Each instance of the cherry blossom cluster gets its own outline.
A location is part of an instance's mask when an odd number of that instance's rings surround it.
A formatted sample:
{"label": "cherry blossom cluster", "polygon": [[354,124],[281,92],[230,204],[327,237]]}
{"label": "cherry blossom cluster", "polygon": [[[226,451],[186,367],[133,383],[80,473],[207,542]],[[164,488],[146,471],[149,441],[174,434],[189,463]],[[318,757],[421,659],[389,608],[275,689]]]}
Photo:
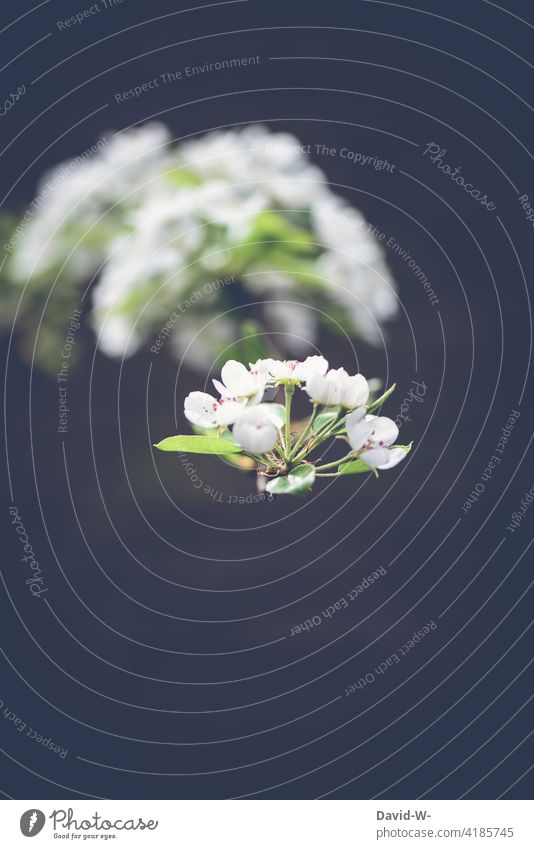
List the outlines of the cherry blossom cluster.
{"label": "cherry blossom cluster", "polygon": [[[223,366],[220,379],[212,380],[219,397],[200,391],[191,392],[185,399],[184,414],[198,435],[171,437],[158,444],[159,449],[220,454],[242,454],[253,460],[259,475],[267,479],[266,490],[271,493],[301,494],[309,490],[316,477],[332,477],[391,469],[403,460],[412,446],[395,445],[399,432],[394,420],[373,413],[393,391],[394,385],[378,399],[371,401],[368,380],[361,374],[350,375],[344,368],[331,369],[323,356],[310,356],[305,361],[261,359],[247,366],[232,359]],[[316,450],[322,443],[333,438],[344,441],[350,450],[338,459],[323,463]],[[291,401],[296,390],[304,391],[312,405],[311,414],[306,422],[292,421]],[[283,391],[285,404],[276,403],[276,396]]]}

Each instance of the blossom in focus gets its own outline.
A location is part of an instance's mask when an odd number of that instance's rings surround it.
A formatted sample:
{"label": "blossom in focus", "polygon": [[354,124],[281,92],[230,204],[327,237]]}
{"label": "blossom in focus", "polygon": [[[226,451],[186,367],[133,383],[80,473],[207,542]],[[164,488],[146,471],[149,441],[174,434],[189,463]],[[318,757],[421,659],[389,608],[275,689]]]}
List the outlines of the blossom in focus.
{"label": "blossom in focus", "polygon": [[[369,401],[369,382],[360,374],[350,376],[343,368],[328,370],[328,362],[322,356],[312,356],[303,362],[268,359],[259,360],[247,369],[240,361],[228,360],[222,368],[222,381],[213,381],[222,394],[219,400],[204,392],[192,392],[185,398],[185,415],[193,425],[204,430],[218,429],[217,434],[168,437],[156,445],[159,450],[221,455],[236,455],[233,465],[246,469],[256,468],[260,491],[273,496],[283,494],[306,495],[317,478],[338,478],[365,473],[393,468],[409,453],[412,445],[394,445],[399,430],[393,420],[368,412],[380,407],[395,388],[391,387],[379,398]],[[306,392],[315,404],[307,422],[292,422],[291,407],[294,396],[299,391]],[[321,444],[329,439],[338,444],[349,443],[350,451],[324,463]],[[276,402],[278,396],[284,403]]]}
{"label": "blossom in focus", "polygon": [[194,391],[187,396],[184,402],[184,413],[186,417],[192,424],[205,429],[211,429],[217,427],[226,427],[233,424],[243,409],[243,404],[232,400],[219,401],[207,393]]}
{"label": "blossom in focus", "polygon": [[184,412],[187,419],[194,425],[205,428],[212,428],[217,426],[216,416],[218,408],[218,402],[214,397],[206,393],[194,391],[187,396],[184,402]]}
{"label": "blossom in focus", "polygon": [[369,395],[369,387],[366,379],[360,374],[350,376],[343,367],[336,370],[332,369],[325,374],[312,374],[306,385],[306,391],[313,402],[332,406],[338,405],[350,409],[366,403]]}
{"label": "blossom in focus", "polygon": [[221,381],[213,378],[213,383],[223,399],[244,400],[249,400],[251,404],[259,403],[262,399],[265,386],[267,381],[259,372],[255,373],[249,370],[241,363],[235,360],[229,360],[224,365],[221,372]]}
{"label": "blossom in focus", "polygon": [[307,382],[314,376],[318,375],[320,376],[325,375],[328,369],[328,361],[322,356],[315,355],[307,358],[304,362],[298,363],[295,369],[295,377],[300,381]]}
{"label": "blossom in focus", "polygon": [[315,374],[325,374],[328,368],[328,362],[323,356],[310,356],[303,363],[296,360],[289,360],[283,361],[270,358],[261,359],[250,365],[251,372],[262,377],[267,381],[276,382],[293,382],[298,383],[307,381]]}
{"label": "blossom in focus", "polygon": [[360,374],[350,376],[345,374],[341,378],[340,398],[339,402],[341,406],[348,409],[352,409],[367,402],[369,395],[369,386],[367,380]]}
{"label": "blossom in focus", "polygon": [[279,438],[279,431],[272,419],[262,407],[250,407],[241,412],[233,428],[233,435],[236,442],[246,451],[256,454],[262,454],[272,450]]}
{"label": "blossom in focus", "polygon": [[367,415],[365,408],[360,407],[348,415],[346,419],[347,438],[352,448],[367,465],[373,468],[384,469],[392,468],[400,462],[406,456],[406,452],[400,447],[390,448],[398,436],[399,431],[394,421],[386,417]]}

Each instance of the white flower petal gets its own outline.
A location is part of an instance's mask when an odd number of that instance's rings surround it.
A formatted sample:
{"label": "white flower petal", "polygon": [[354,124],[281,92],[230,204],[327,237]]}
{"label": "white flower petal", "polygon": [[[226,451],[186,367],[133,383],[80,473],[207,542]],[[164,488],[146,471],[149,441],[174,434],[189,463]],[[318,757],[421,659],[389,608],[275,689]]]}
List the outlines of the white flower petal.
{"label": "white flower petal", "polygon": [[379,447],[387,447],[394,443],[398,436],[399,430],[394,421],[386,417],[377,417],[371,421],[373,431],[371,439],[373,444]]}
{"label": "white flower petal", "polygon": [[272,379],[282,364],[282,362],[272,358],[258,359],[257,361],[249,366],[252,374],[266,380]]}
{"label": "white flower petal", "polygon": [[219,380],[215,379],[212,380],[213,384],[221,396],[222,397],[230,397],[229,394],[228,390]]}
{"label": "white flower petal", "polygon": [[232,400],[223,400],[218,404],[218,408],[216,412],[216,421],[219,426],[229,426],[233,424],[242,412],[246,403],[245,401],[239,402]]}
{"label": "white flower petal", "polygon": [[294,360],[281,361],[273,360],[270,369],[270,373],[273,378],[277,380],[283,380],[296,379],[295,375],[295,371],[299,364],[298,361]]}
{"label": "white flower petal", "polygon": [[312,374],[306,383],[305,389],[311,400],[317,403],[328,405],[337,405],[340,401],[342,377],[339,373],[340,370],[330,370],[326,375]]}
{"label": "white flower petal", "polygon": [[359,451],[368,441],[373,428],[370,423],[365,421],[361,421],[358,423],[353,423],[350,425],[347,424],[347,436],[351,446],[354,451]]}
{"label": "white flower petal", "polygon": [[355,409],[351,412],[347,414],[345,422],[347,430],[354,425],[359,423],[365,418],[366,412],[366,408],[362,406]]}
{"label": "white flower petal", "polygon": [[261,388],[256,394],[249,397],[248,402],[248,406],[254,406],[260,404],[262,401],[265,393],[265,389]]}
{"label": "white flower petal", "polygon": [[232,395],[247,395],[254,391],[254,384],[253,377],[243,364],[235,360],[229,360],[224,365],[221,372],[222,381]]}
{"label": "white flower petal", "polygon": [[309,356],[304,362],[298,364],[295,370],[295,374],[296,378],[302,381],[307,381],[315,374],[323,376],[328,372],[328,362],[323,356]]}
{"label": "white flower petal", "polygon": [[389,452],[387,448],[370,448],[360,453],[360,458],[368,465],[373,468],[381,467],[389,461]]}
{"label": "white flower petal", "polygon": [[193,424],[207,429],[217,427],[217,414],[219,405],[216,399],[212,396],[206,393],[194,391],[187,396],[184,402],[184,413],[187,419]]}
{"label": "white flower petal", "polygon": [[365,404],[369,396],[369,387],[366,378],[360,374],[347,377],[344,382],[341,393],[341,403],[344,407],[351,408]]}
{"label": "white flower petal", "polygon": [[276,405],[265,403],[256,408],[264,412],[265,412],[274,425],[279,429],[283,428],[285,421],[285,412],[282,406],[277,404]]}
{"label": "white flower petal", "polygon": [[233,428],[233,435],[236,442],[246,451],[256,454],[261,454],[271,450],[279,438],[279,431],[265,411],[258,407],[247,407],[239,416]]}
{"label": "white flower petal", "polygon": [[389,449],[388,454],[388,458],[387,462],[379,465],[378,468],[382,470],[389,469],[394,467],[403,460],[405,459],[406,453],[403,448],[398,446],[393,448]]}

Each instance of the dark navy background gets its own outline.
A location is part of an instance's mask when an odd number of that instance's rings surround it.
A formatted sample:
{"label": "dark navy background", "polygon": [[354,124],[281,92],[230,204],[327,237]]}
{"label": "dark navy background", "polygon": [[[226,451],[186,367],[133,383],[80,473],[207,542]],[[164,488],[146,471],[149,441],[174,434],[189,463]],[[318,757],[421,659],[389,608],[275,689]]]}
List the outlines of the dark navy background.
{"label": "dark navy background", "polygon": [[[532,795],[532,507],[513,533],[506,528],[534,481],[532,449],[531,313],[527,291],[534,267],[533,230],[517,200],[524,192],[533,198],[534,14],[528,2],[422,2],[286,3],[234,2],[195,7],[157,0],[149,4],[125,0],[62,32],[55,23],[91,5],[53,0],[36,7],[24,0],[2,10],[2,98],[24,83],[28,92],[1,122],[3,208],[22,212],[45,168],[90,148],[101,132],[161,118],[177,139],[218,127],[260,122],[292,132],[306,143],[345,147],[395,162],[392,175],[336,157],[314,156],[336,189],[418,262],[440,300],[435,307],[403,258],[390,253],[403,307],[381,350],[357,344],[358,364],[344,342],[324,340],[330,361],[399,383],[384,412],[395,418],[413,380],[425,382],[424,403],[413,403],[401,436],[416,443],[407,463],[376,481],[360,478],[315,487],[312,500],[237,505],[196,495],[176,461],[151,454],[151,443],[175,430],[174,416],[199,376],[179,375],[173,361],[142,353],[122,366],[94,353],[86,330],[86,357],[69,383],[70,429],[63,441],[57,431],[57,384],[26,364],[12,345],[6,362],[8,475],[4,488],[0,690],[0,791],[13,798],[374,798],[527,798]],[[240,56],[261,56],[257,66],[216,72],[160,87],[126,103],[116,103],[114,95],[168,71]],[[20,547],[7,510],[11,502],[18,508],[49,587],[45,596],[33,599],[25,586]],[[290,638],[291,628],[334,603],[380,566],[388,572],[353,603],[313,630]],[[447,150],[444,159],[497,204],[495,212],[482,207],[421,153],[430,141]],[[253,493],[253,481],[199,458],[198,474],[226,496]],[[497,469],[467,514],[461,507],[478,484],[512,410],[521,412]],[[347,697],[345,689],[373,671],[431,619],[438,627],[373,682]],[[8,712],[69,751],[64,759],[18,731]]]}

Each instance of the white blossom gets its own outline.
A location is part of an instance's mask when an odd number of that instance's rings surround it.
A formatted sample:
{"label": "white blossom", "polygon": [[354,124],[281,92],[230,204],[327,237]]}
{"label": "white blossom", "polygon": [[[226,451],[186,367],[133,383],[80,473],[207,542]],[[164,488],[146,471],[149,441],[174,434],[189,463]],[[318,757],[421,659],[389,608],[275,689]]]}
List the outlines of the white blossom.
{"label": "white blossom", "polygon": [[[328,296],[335,300],[348,314],[354,325],[366,340],[375,344],[380,342],[380,326],[396,314],[398,306],[394,283],[388,268],[381,257],[369,263],[362,260],[363,252],[356,256],[350,253],[351,245],[347,244],[341,249],[324,251],[317,259],[317,273],[325,286]],[[376,249],[369,235],[373,251]]]}
{"label": "white blossom", "polygon": [[365,416],[365,408],[358,408],[348,415],[346,419],[346,426],[347,436],[351,447],[367,465],[373,468],[384,469],[392,468],[405,458],[405,451],[400,446],[390,449],[390,447],[396,440],[399,432],[395,422],[386,417],[378,417],[370,415]]}
{"label": "white blossom", "polygon": [[[396,446],[389,449],[388,453],[388,457],[387,461],[383,463],[378,467],[382,470],[390,469],[398,465],[401,461],[405,459],[406,455],[406,451],[400,446]],[[368,463],[369,465],[368,460],[364,461]]]}
{"label": "white blossom", "polygon": [[127,357],[140,346],[141,341],[138,335],[128,319],[124,316],[110,314],[100,328],[98,342],[101,349],[104,353],[111,357]]}
{"label": "white blossom", "polygon": [[295,375],[298,380],[304,382],[308,382],[313,376],[322,376],[326,374],[328,370],[328,361],[323,357],[319,355],[308,356],[304,362],[298,363],[295,371]]}
{"label": "white blossom", "polygon": [[339,402],[341,406],[350,410],[366,403],[369,396],[369,386],[367,380],[360,373],[352,376],[347,375],[343,375],[341,379],[340,398]]}
{"label": "white blossom", "polygon": [[[401,462],[411,449],[411,445],[402,446],[394,444],[399,434],[398,426],[389,418],[367,413],[369,384],[361,374],[351,376],[342,368],[328,370],[328,361],[316,354],[303,361],[291,360],[260,359],[249,367],[235,360],[228,360],[222,368],[221,381],[213,380],[222,396],[218,399],[205,392],[193,391],[185,398],[184,411],[186,418],[197,428],[208,430],[218,429],[218,435],[207,444],[203,436],[175,437],[162,440],[155,446],[164,451],[191,451],[197,453],[244,453],[249,459],[243,466],[249,469],[252,458],[260,480],[270,479],[264,488],[271,495],[301,495],[310,491],[316,479],[323,477],[339,477],[377,469],[391,469]],[[306,423],[293,422],[291,408],[293,395],[303,390],[317,404],[337,407],[334,412],[318,420],[316,407]],[[349,453],[325,464],[320,443],[337,438],[348,441],[351,449]],[[284,386],[285,403],[274,401],[280,385]],[[393,386],[384,396],[383,401],[391,393]]]}
{"label": "white blossom", "polygon": [[262,454],[271,450],[279,439],[279,431],[272,419],[261,406],[256,407],[248,407],[241,412],[233,428],[233,435],[236,442],[246,451],[256,454]]}
{"label": "white blossom", "polygon": [[[52,267],[65,261],[72,250],[75,256],[64,272],[66,277],[82,280],[96,269],[106,253],[105,238],[115,238],[117,231],[117,211],[112,208],[125,201],[130,207],[150,190],[150,178],[160,172],[170,134],[164,124],[150,123],[100,140],[95,151],[62,163],[45,174],[38,187],[36,198],[30,208],[30,215],[17,242],[10,265],[10,272],[15,281],[23,283],[28,278],[37,277]],[[87,244],[77,244],[87,234],[91,235]],[[103,224],[99,224],[97,219],[109,211]]]}
{"label": "white blossom", "polygon": [[361,374],[350,376],[344,368],[332,369],[325,374],[317,373],[312,374],[306,383],[306,391],[313,402],[334,406],[338,405],[350,409],[366,403],[369,395],[369,389],[367,381]]}
{"label": "white blossom", "polygon": [[273,382],[286,382],[299,383],[309,381],[313,375],[324,375],[328,368],[328,362],[323,356],[310,356],[303,363],[296,360],[288,360],[282,361],[269,358],[265,359],[261,359],[250,365],[251,373],[256,374],[268,381]]}
{"label": "white blossom", "polygon": [[[317,343],[319,307],[328,319],[329,305],[342,310],[354,331],[368,341],[381,343],[381,324],[393,317],[398,308],[393,281],[384,260],[383,249],[363,215],[334,194],[321,170],[308,159],[298,138],[259,125],[212,132],[178,145],[170,145],[170,134],[162,124],[151,124],[118,133],[103,141],[97,151],[58,166],[45,177],[8,259],[7,271],[20,284],[31,278],[36,288],[49,286],[50,276],[61,269],[63,289],[81,284],[98,274],[92,290],[92,323],[103,351],[112,356],[128,356],[147,342],[187,296],[218,276],[235,275],[236,285],[258,303],[259,321],[264,323],[282,352],[301,358]],[[218,289],[211,289],[186,319],[195,324],[198,311],[209,322],[219,316],[223,295]],[[199,369],[215,359],[225,346],[216,333],[203,336],[202,355],[188,360]],[[181,322],[174,327],[172,335],[181,337],[169,346],[171,351],[184,351],[191,335]],[[230,310],[237,334],[242,316]],[[274,238],[268,231],[274,220]],[[231,308],[233,289],[227,293]]]}
{"label": "white blossom", "polygon": [[316,374],[311,376],[306,385],[305,390],[313,402],[328,405],[337,405],[340,403],[341,387],[341,381],[340,370],[331,370],[324,375]]}
{"label": "white blossom", "polygon": [[186,418],[193,424],[200,427],[209,429],[217,426],[217,420],[216,416],[218,408],[218,401],[212,396],[204,392],[194,391],[189,394],[185,399],[184,404],[184,413]]}
{"label": "white blossom", "polygon": [[194,391],[187,396],[184,403],[184,413],[187,419],[194,425],[207,429],[231,426],[241,414],[244,404],[232,400],[218,400],[207,393]]}
{"label": "white blossom", "polygon": [[221,372],[221,381],[213,378],[213,383],[216,388],[224,399],[248,399],[252,404],[256,404],[261,401],[266,383],[263,375],[250,371],[241,363],[235,360],[229,360],[224,365]]}

